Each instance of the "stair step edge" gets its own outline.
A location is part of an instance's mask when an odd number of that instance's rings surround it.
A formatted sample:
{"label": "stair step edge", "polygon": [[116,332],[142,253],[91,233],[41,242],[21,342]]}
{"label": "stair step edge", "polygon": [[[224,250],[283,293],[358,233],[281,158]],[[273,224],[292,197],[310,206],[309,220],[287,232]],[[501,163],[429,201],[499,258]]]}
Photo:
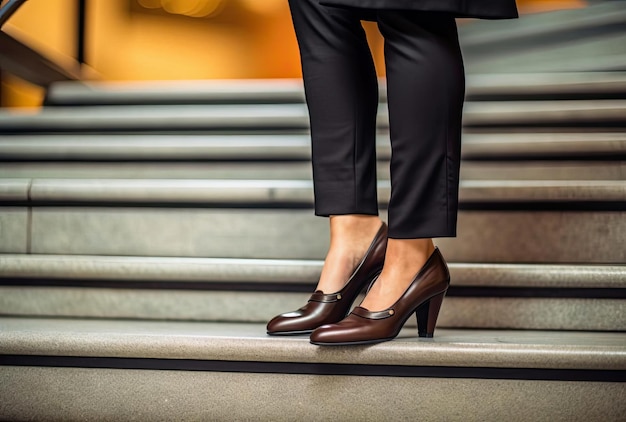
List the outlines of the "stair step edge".
{"label": "stair step edge", "polygon": [[[0,201],[66,202],[145,203],[229,203],[238,204],[262,203],[273,204],[290,203],[311,205],[313,200],[312,181],[305,180],[161,179],[51,179],[0,179]],[[596,201],[621,202],[626,201],[626,180],[465,180],[460,182],[460,202],[559,202]],[[387,203],[390,193],[390,181],[378,181],[380,202]]]}
{"label": "stair step edge", "polygon": [[589,333],[522,331],[437,330],[435,339],[420,339],[405,331],[394,341],[368,347],[343,347],[321,348],[309,344],[308,336],[284,337],[266,336],[263,324],[235,324],[167,322],[32,319],[28,318],[0,318],[0,355],[23,355],[212,360],[216,361],[321,363],[330,364],[422,366],[614,370],[626,370],[626,333]]}
{"label": "stair step edge", "polygon": [[[267,80],[228,80],[124,82],[57,82],[50,87],[47,98],[47,105],[100,104],[110,104],[152,102],[217,102],[221,101],[292,102],[304,102],[304,92],[301,80],[297,79]],[[626,93],[626,72],[568,72],[563,73],[499,74],[469,74],[467,80],[467,96],[472,97],[497,94],[504,95],[511,94],[529,96],[533,95],[564,94]],[[382,101],[386,100],[385,80],[381,78],[379,97]]]}
{"label": "stair step edge", "polygon": [[[100,280],[205,282],[310,284],[317,282],[323,263],[319,260],[210,258],[174,257],[143,257],[121,256],[0,254],[0,279],[12,279],[25,280],[32,279],[96,281]],[[460,263],[448,263],[455,286],[539,287],[548,288],[626,288],[626,265],[544,264]]]}
{"label": "stair step edge", "polygon": [[[145,135],[111,134],[107,135],[81,134],[68,134],[62,135],[41,134],[37,135],[0,135],[0,160],[92,160],[96,161],[111,160],[217,160],[221,159],[252,160],[310,160],[310,135],[279,134],[275,135],[256,134],[252,135]],[[584,154],[617,156],[626,153],[626,133],[593,133],[528,133],[464,134],[463,139],[462,157],[476,160],[495,156],[508,157],[524,156],[549,157],[570,157],[574,155],[580,158]],[[378,159],[390,160],[390,149],[388,135],[379,135],[377,146]]]}
{"label": "stair step edge", "polygon": [[[165,130],[206,130],[229,131],[254,130],[273,131],[304,131],[309,129],[309,119],[304,104],[247,105],[227,105],[127,106],[108,107],[104,106],[78,109],[70,107],[46,108],[37,113],[12,110],[0,111],[0,129],[9,132],[76,131],[127,130],[131,131],[144,130],[154,131]],[[463,122],[465,127],[536,126],[625,126],[626,100],[605,100],[547,101],[497,101],[469,102],[465,104]],[[388,116],[385,108],[380,108],[378,115],[378,128],[383,129],[388,128]]]}

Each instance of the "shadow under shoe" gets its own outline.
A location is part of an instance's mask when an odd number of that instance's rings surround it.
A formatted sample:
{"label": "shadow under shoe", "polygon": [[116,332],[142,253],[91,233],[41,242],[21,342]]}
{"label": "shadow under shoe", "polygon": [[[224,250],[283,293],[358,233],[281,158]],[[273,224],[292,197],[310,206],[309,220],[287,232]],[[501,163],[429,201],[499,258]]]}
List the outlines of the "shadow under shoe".
{"label": "shadow under shoe", "polygon": [[370,344],[382,342],[394,339],[398,334],[409,317],[415,313],[418,320],[418,337],[433,337],[436,322],[442,302],[449,285],[450,278],[448,267],[437,247],[422,268],[415,277],[407,289],[394,305],[383,311],[372,312],[362,307],[357,307],[343,320],[336,324],[324,325],[314,330],[310,337],[311,343],[318,345],[347,345]]}
{"label": "shadow under shoe", "polygon": [[309,334],[315,329],[325,324],[332,324],[340,321],[345,318],[358,295],[366,287],[380,274],[383,266],[387,243],[387,225],[383,223],[373,240],[364,256],[342,289],[336,293],[325,294],[321,291],[314,292],[306,305],[295,311],[282,314],[275,317],[267,323],[267,333],[271,335],[286,335]]}

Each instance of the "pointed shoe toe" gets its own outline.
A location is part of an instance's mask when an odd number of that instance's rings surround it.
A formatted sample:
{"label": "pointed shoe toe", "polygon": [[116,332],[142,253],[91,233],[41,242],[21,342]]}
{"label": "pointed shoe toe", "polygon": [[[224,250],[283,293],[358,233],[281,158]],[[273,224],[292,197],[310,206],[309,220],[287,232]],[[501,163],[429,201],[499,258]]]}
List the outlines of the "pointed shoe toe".
{"label": "pointed shoe toe", "polygon": [[328,295],[319,290],[312,294],[306,305],[296,311],[285,313],[274,317],[267,325],[267,335],[287,335],[308,334],[322,325],[336,323],[345,318],[358,295],[380,274],[384,261],[387,242],[387,226],[383,223],[365,255],[360,262],[349,279],[341,290]]}
{"label": "pointed shoe toe", "polygon": [[442,302],[448,287],[450,278],[447,266],[438,249],[436,249],[423,267],[413,280],[403,295],[389,308],[382,311],[372,312],[362,307],[357,307],[343,320],[336,324],[322,326],[313,331],[310,337],[311,343],[322,346],[370,344],[382,342],[394,339],[399,333],[408,318],[415,313],[418,322],[418,337],[433,337],[436,322]]}
{"label": "pointed shoe toe", "polygon": [[342,306],[346,307],[341,302],[342,298],[338,294],[334,295],[325,295],[321,291],[317,291],[311,295],[307,304],[301,308],[295,311],[284,313],[273,318],[267,325],[267,334],[272,335],[289,335],[310,334],[313,330],[321,325],[331,322],[335,322],[341,319],[345,316],[345,310],[343,315],[340,314]]}
{"label": "pointed shoe toe", "polygon": [[338,331],[334,328],[336,324],[328,324],[317,328],[311,333],[310,340],[311,344],[336,344],[337,342],[335,337]]}
{"label": "pointed shoe toe", "polygon": [[275,317],[269,321],[266,328],[269,335],[286,335],[309,334],[314,330],[315,324],[308,323],[304,320],[305,314],[302,309],[297,311],[282,314]]}
{"label": "pointed shoe toe", "polygon": [[375,343],[383,340],[377,339],[373,341],[363,336],[361,322],[356,320],[351,313],[348,317],[336,324],[330,324],[319,327],[312,332],[310,338],[310,343],[317,345],[339,346],[346,345],[354,345]]}
{"label": "pointed shoe toe", "polygon": [[345,319],[336,324],[325,325],[315,330],[311,333],[310,340],[312,344],[323,346],[362,345],[377,343],[393,339],[396,335],[390,335],[386,326],[380,324],[376,324],[375,320],[366,317],[371,313],[362,307],[356,307]]}

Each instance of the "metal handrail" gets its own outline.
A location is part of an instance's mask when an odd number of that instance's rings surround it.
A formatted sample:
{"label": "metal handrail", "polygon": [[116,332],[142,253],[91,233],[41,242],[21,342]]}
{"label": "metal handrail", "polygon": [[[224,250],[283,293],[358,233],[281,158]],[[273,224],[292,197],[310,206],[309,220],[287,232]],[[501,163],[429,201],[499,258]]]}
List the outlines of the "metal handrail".
{"label": "metal handrail", "polygon": [[4,23],[28,0],[9,0],[5,5],[0,8],[0,29],[4,24]]}
{"label": "metal handrail", "polygon": [[[68,67],[57,63],[12,36],[5,31],[0,30],[0,67],[5,70],[27,81],[39,86],[46,87],[57,81],[74,80],[81,80],[80,64],[75,62],[73,66]],[[0,28],[24,3],[28,0],[9,0],[4,6],[0,7]]]}

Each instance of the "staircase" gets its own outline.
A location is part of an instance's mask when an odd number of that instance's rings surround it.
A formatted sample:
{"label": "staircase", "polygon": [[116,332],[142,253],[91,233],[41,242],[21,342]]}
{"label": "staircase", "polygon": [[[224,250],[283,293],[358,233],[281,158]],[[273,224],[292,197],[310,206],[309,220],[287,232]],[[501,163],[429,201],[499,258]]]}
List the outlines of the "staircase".
{"label": "staircase", "polygon": [[[626,73],[589,73],[470,76],[465,120],[459,237],[437,241],[451,265],[452,283],[434,340],[418,339],[411,321],[396,341],[368,347],[321,348],[310,345],[306,336],[272,338],[265,335],[264,323],[275,314],[302,306],[317,280],[326,246],[326,220],[313,217],[306,110],[298,81],[203,82],[159,84],[59,83],[50,90],[46,107],[36,114],[5,111],[0,116],[0,253],[0,419],[275,420],[620,420],[623,416],[626,373],[626,219],[626,118]],[[389,195],[387,125],[383,102],[380,115],[379,184],[381,207],[384,211]]]}
{"label": "staircase", "polygon": [[[0,111],[0,420],[452,420],[623,421],[626,408],[626,72],[608,71],[608,57],[596,71],[547,73],[524,67],[524,73],[472,74],[468,78],[458,237],[436,241],[450,263],[452,283],[443,306],[434,339],[418,339],[411,319],[397,340],[372,346],[322,348],[310,344],[306,336],[268,337],[264,325],[275,314],[301,307],[316,284],[327,245],[327,220],[313,217],[307,113],[299,81],[223,81],[155,83],[56,83],[49,89],[45,107],[38,112]],[[379,114],[379,196],[384,219],[389,193],[389,145],[384,89]],[[497,50],[497,36],[482,40],[467,29],[468,50],[483,42]],[[598,13],[608,29],[621,25],[617,8],[608,13]],[[564,28],[554,27],[555,38],[564,39]],[[542,30],[540,18],[533,23],[535,32]],[[488,60],[506,65],[495,53]],[[526,30],[516,40],[534,37]],[[584,19],[575,25],[599,25]],[[605,38],[617,46],[616,35]]]}

